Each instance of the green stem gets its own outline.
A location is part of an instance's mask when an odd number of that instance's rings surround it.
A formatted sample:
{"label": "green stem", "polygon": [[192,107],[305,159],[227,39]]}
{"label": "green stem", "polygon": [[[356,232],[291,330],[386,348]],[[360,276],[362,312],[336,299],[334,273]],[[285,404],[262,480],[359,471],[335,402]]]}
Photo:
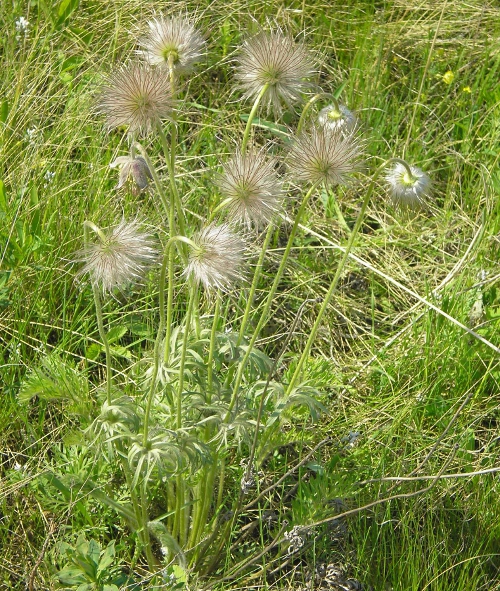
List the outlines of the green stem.
{"label": "green stem", "polygon": [[[282,276],[302,217],[309,201],[319,183],[316,183],[312,185],[304,198],[298,211],[279,267],[265,303],[263,311],[249,343],[244,357],[239,365],[231,399],[224,422],[228,422],[232,411],[236,402],[244,370],[259,334],[267,319],[269,311]],[[226,387],[229,386],[226,379]]]}
{"label": "green stem", "polygon": [[170,254],[173,250],[171,241],[169,241],[164,254],[160,273],[159,286],[159,313],[160,319],[153,354],[153,371],[151,376],[151,380],[144,417],[143,447],[146,447],[148,440],[148,431],[151,408],[154,397],[159,366],[159,357],[160,347],[165,327],[165,283],[167,263],[170,259]]}
{"label": "green stem", "polygon": [[170,227],[171,224],[170,207],[165,195],[162,184],[155,167],[152,162],[143,146],[137,143],[136,146],[141,155],[145,160],[150,171],[157,190]]}
{"label": "green stem", "polygon": [[249,293],[247,297],[247,302],[242,320],[237,343],[237,347],[240,345],[244,337],[256,291],[263,267],[263,262],[273,233],[275,229],[275,225],[271,223],[268,228],[266,234],[256,266]]}
{"label": "green stem", "polygon": [[147,483],[146,478],[141,487],[141,497],[142,519],[143,532],[145,545],[145,551],[148,564],[149,568],[151,572],[155,572],[156,570],[157,563],[152,552],[151,544],[150,535],[148,527],[149,520],[148,511],[148,504],[146,490]]}
{"label": "green stem", "polygon": [[321,323],[323,317],[327,309],[345,266],[356,237],[361,227],[367,207],[373,193],[376,181],[382,171],[389,162],[399,162],[409,168],[406,162],[397,158],[392,158],[380,165],[375,172],[363,201],[361,209],[357,217],[355,225],[353,229],[334,277],[326,295],[322,303],[319,313],[311,330],[306,344],[299,359],[293,375],[287,388],[286,395],[289,395],[293,389],[300,375],[303,366],[308,357]]}
{"label": "green stem", "polygon": [[207,364],[207,381],[206,404],[210,405],[212,400],[213,384],[213,362],[216,345],[217,326],[220,313],[220,297],[216,296],[215,308],[210,337],[210,342],[208,359]]}
{"label": "green stem", "polygon": [[182,348],[179,367],[179,377],[178,390],[176,414],[176,428],[179,429],[182,427],[182,399],[184,384],[184,371],[187,351],[189,332],[190,331],[191,317],[194,305],[194,293],[191,292],[185,319],[185,328],[183,338]]}
{"label": "green stem", "polygon": [[299,135],[302,131],[307,113],[313,104],[319,100],[323,98],[327,98],[331,99],[337,109],[338,107],[338,102],[337,98],[333,95],[328,93],[318,93],[309,100],[305,104],[298,122],[297,128],[296,135]]}
{"label": "green stem", "polygon": [[[167,138],[160,124],[157,127],[164,154],[168,169],[171,192],[173,197],[175,210],[177,211],[177,217],[180,233],[184,235],[186,234],[185,225],[185,219],[184,212],[177,188],[175,173],[175,154],[177,139],[177,132],[176,123],[174,120],[171,126],[171,142],[169,147]],[[170,233],[174,234],[176,232],[173,226]],[[171,225],[175,223],[175,220],[170,220]],[[171,205],[168,211],[171,211]]]}
{"label": "green stem", "polygon": [[[148,439],[149,422],[152,404],[154,397],[159,366],[159,353],[166,322],[165,311],[165,282],[167,266],[169,270],[173,269],[173,246],[175,242],[182,242],[196,247],[192,241],[183,236],[173,236],[167,243],[164,254],[160,273],[159,286],[159,311],[160,319],[153,354],[153,371],[151,377],[151,381],[147,399],[144,421],[143,444],[146,446]],[[173,282],[169,282],[169,300],[167,306],[167,320],[171,323],[167,325],[166,343],[170,342],[172,309],[173,304],[170,292],[171,286]]]}
{"label": "green stem", "polygon": [[[98,285],[92,281],[92,288],[95,305],[98,328],[101,340],[104,346],[106,359],[106,380],[107,402],[110,406],[112,403],[111,390],[112,384],[111,357],[110,346],[104,326],[101,299]],[[96,226],[93,222],[85,221],[84,224],[84,243],[86,248],[90,243],[89,231],[92,230],[96,233],[102,242],[106,242],[106,237],[102,230]]]}
{"label": "green stem", "polygon": [[241,151],[242,155],[245,154],[250,135],[251,127],[261,100],[267,91],[270,85],[267,82],[262,88],[257,97],[255,101],[251,111],[249,115],[244,133],[242,142]]}

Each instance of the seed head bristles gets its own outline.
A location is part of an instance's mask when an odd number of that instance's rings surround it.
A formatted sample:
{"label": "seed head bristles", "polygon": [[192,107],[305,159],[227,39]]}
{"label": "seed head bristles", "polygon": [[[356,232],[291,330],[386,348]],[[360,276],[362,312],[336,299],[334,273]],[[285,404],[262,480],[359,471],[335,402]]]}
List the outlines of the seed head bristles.
{"label": "seed head bristles", "polygon": [[329,185],[348,184],[350,174],[359,170],[361,163],[362,142],[352,133],[346,135],[337,130],[330,130],[323,128],[313,128],[311,132],[303,132],[295,141],[288,157],[288,164],[291,176],[298,180],[312,183],[325,182]]}
{"label": "seed head bristles", "polygon": [[150,131],[161,119],[170,119],[173,107],[172,95],[169,79],[160,70],[152,68],[145,64],[133,63],[117,70],[111,74],[101,90],[97,104],[96,111],[106,116],[108,128],[113,128],[121,126],[128,126],[130,133],[144,134]]}
{"label": "seed head bristles", "polygon": [[243,154],[239,152],[223,165],[223,172],[217,179],[217,183],[224,197],[230,200],[228,204],[229,214],[231,219],[250,226],[253,224],[258,227],[269,223],[275,213],[279,210],[283,197],[282,184],[275,171],[275,161],[267,158],[263,152],[254,153],[250,152]]}
{"label": "seed head bristles", "polygon": [[109,166],[113,168],[119,167],[120,171],[118,184],[116,187],[117,190],[121,189],[129,180],[132,181],[132,192],[136,194],[148,188],[149,182],[153,177],[146,161],[143,157],[139,156],[135,157],[127,156],[120,156],[113,162]]}
{"label": "seed head bristles", "polygon": [[397,162],[392,169],[387,173],[385,177],[389,187],[390,196],[395,205],[405,208],[416,209],[425,207],[426,198],[430,196],[431,192],[431,181],[429,176],[419,168],[414,166],[410,166],[411,176],[403,163]]}
{"label": "seed head bristles", "polygon": [[175,71],[179,74],[185,74],[191,71],[196,63],[200,60],[204,52],[206,44],[202,35],[189,19],[181,16],[173,17],[160,17],[148,21],[149,31],[138,43],[142,49],[135,52],[145,59],[150,65],[168,66],[171,58]]}
{"label": "seed head bristles", "polygon": [[239,87],[244,93],[244,98],[255,100],[266,84],[268,88],[262,99],[262,103],[267,111],[272,111],[279,115],[282,111],[282,100],[290,109],[295,104],[301,101],[303,93],[310,89],[312,85],[308,79],[315,73],[315,65],[311,54],[302,42],[297,42],[291,37],[279,30],[274,32],[260,32],[244,42],[236,61],[236,77],[239,82]]}
{"label": "seed head bristles", "polygon": [[330,105],[322,109],[319,113],[318,117],[319,125],[330,130],[338,130],[348,134],[355,129],[357,123],[357,119],[353,112],[348,109],[345,105],[339,104],[338,110],[334,105]]}
{"label": "seed head bristles", "polygon": [[201,283],[208,291],[215,289],[223,291],[228,291],[236,281],[243,279],[242,266],[245,249],[245,244],[239,236],[232,232],[228,223],[217,226],[211,224],[203,229],[193,237],[192,241],[196,244],[196,248],[191,248],[188,264],[185,270],[184,274],[192,279],[197,284]]}
{"label": "seed head bristles", "polygon": [[103,293],[110,293],[115,289],[121,289],[131,283],[135,283],[141,280],[148,268],[154,264],[157,258],[157,254],[152,237],[148,234],[139,231],[139,224],[137,220],[129,223],[122,219],[121,223],[107,233],[100,231],[98,241],[88,245],[82,250],[76,253],[73,261],[85,263],[77,274],[77,278],[88,273],[92,283],[100,288]]}

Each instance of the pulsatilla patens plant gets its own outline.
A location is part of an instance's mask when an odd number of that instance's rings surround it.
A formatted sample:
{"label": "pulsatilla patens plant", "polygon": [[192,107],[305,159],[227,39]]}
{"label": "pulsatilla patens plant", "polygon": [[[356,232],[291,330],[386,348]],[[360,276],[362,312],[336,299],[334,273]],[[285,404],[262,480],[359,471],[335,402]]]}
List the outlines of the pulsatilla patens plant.
{"label": "pulsatilla patens plant", "polygon": [[[306,113],[316,99],[309,97],[316,67],[308,49],[280,30],[259,33],[244,42],[235,58],[236,91],[253,102],[240,145],[214,175],[213,191],[220,203],[210,211],[198,211],[194,217],[184,203],[177,163],[179,144],[177,117],[183,106],[181,77],[194,69],[205,51],[205,39],[189,17],[159,17],[148,22],[149,31],[138,41],[137,61],[117,67],[100,89],[96,108],[110,131],[126,133],[130,151],[110,164],[120,169],[118,186],[160,200],[166,224],[156,232],[144,220],[120,221],[110,228],[101,228],[91,220],[84,223],[84,247],[74,255],[79,286],[84,289],[86,277],[93,294],[100,341],[105,354],[105,383],[90,385],[86,377],[76,377],[86,395],[95,390],[93,419],[82,422],[87,448],[99,450],[96,456],[116,472],[117,490],[88,478],[72,477],[72,486],[115,511],[134,534],[138,553],[143,555],[153,576],[170,561],[207,575],[213,572],[230,540],[258,465],[279,435],[281,421],[290,417],[294,406],[304,406],[314,420],[323,409],[312,384],[303,384],[301,372],[362,223],[363,217],[383,166],[376,170],[367,188],[355,227],[347,226],[338,207],[339,219],[348,234],[344,255],[319,310],[305,347],[297,356],[296,370],[286,384],[276,380],[277,370],[290,339],[273,361],[255,345],[270,317],[306,207],[320,189],[330,191],[350,182],[359,171],[364,145],[351,112],[335,101],[320,112],[319,125],[308,125]],[[153,286],[158,299],[151,316],[155,323],[154,345],[128,368],[127,380],[112,351],[112,333],[102,313],[108,299],[132,284],[137,289]],[[283,105],[297,109],[308,98],[285,160],[289,169],[285,179],[278,172],[277,161],[253,134],[258,111],[281,113]],[[266,254],[286,203],[290,183],[300,195],[286,245],[272,281],[258,307],[255,302]],[[394,198],[413,193],[420,199],[429,194],[430,183],[422,171],[396,159],[396,168],[387,176]],[[48,370],[32,372],[21,391],[25,400],[35,395],[62,399],[66,389],[57,387],[57,370],[65,364],[60,360]],[[239,484],[228,476],[229,467],[246,465]],[[241,316],[232,319],[227,300],[238,302]],[[152,138],[159,140],[163,154],[154,154]],[[65,368],[66,375],[78,375],[77,370]]]}

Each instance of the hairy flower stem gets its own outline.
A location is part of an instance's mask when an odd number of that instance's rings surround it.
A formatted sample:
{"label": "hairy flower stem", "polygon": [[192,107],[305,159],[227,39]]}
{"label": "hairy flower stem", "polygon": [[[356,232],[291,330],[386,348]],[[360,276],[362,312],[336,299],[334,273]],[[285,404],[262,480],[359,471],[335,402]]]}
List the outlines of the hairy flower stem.
{"label": "hairy flower stem", "polygon": [[237,346],[241,345],[241,343],[244,337],[253,303],[255,294],[262,271],[264,259],[275,228],[275,226],[272,222],[268,227],[266,234],[256,266],[249,293],[248,293],[246,305],[240,328],[237,342]]}
{"label": "hairy flower stem", "polygon": [[[184,373],[189,337],[191,318],[195,302],[195,295],[193,290],[189,296],[188,308],[186,313],[183,339],[179,367],[179,377],[176,407],[176,429],[182,429],[182,399],[184,391]],[[174,537],[178,534],[183,546],[186,541],[187,527],[187,512],[188,508],[185,504],[185,483],[181,474],[176,477],[176,510],[173,533]]]}
{"label": "hairy flower stem", "polygon": [[190,330],[191,318],[193,311],[195,300],[193,290],[190,294],[185,320],[185,326],[180,360],[179,369],[179,374],[178,391],[176,411],[176,428],[179,429],[182,427],[182,398],[184,386],[184,371]]}
{"label": "hairy flower stem", "polygon": [[[280,281],[284,272],[287,261],[301,220],[309,200],[320,183],[318,182],[311,186],[304,198],[298,211],[281,261],[265,303],[258,323],[253,333],[244,356],[239,365],[231,399],[224,422],[228,423],[232,411],[236,402],[244,370],[259,334],[265,323]],[[224,386],[228,387],[232,378],[231,372],[228,372],[228,376]]]}
{"label": "hairy flower stem", "polygon": [[[159,366],[159,360],[160,348],[166,324],[165,309],[165,283],[167,267],[173,270],[173,257],[174,255],[173,246],[175,242],[184,242],[189,244],[193,244],[189,239],[183,236],[173,236],[167,243],[164,254],[160,272],[159,285],[159,324],[154,348],[153,359],[153,371],[151,377],[151,382],[147,398],[143,430],[143,445],[146,446],[148,440],[149,422],[152,404],[154,397]],[[165,349],[170,340],[173,299],[170,293],[171,286],[173,282],[169,280],[169,299],[167,303],[167,320],[171,321],[167,325],[167,331]]]}
{"label": "hairy flower stem", "polygon": [[168,272],[168,286],[167,307],[166,330],[163,358],[164,363],[167,367],[170,357],[171,338],[173,319],[173,308],[174,286],[174,253],[173,249],[169,249]]}
{"label": "hairy flower stem", "polygon": [[[112,405],[111,392],[112,379],[111,366],[111,359],[110,346],[104,326],[101,299],[98,285],[92,281],[92,287],[99,333],[105,350],[106,362],[106,383],[107,401],[108,405]],[[104,243],[106,238],[102,231],[94,224],[89,221],[85,221],[83,225],[84,227],[84,243],[87,248],[90,242],[89,235],[90,230],[93,230]]]}
{"label": "hairy flower stem", "polygon": [[169,203],[166,197],[163,186],[156,170],[144,147],[140,144],[136,143],[135,146],[141,155],[144,159],[150,171],[161,201],[163,207],[168,220],[169,226],[171,225],[170,219],[171,221],[170,208]]}
{"label": "hairy flower stem", "polygon": [[241,148],[241,152],[243,155],[245,154],[250,135],[251,127],[261,100],[267,91],[269,87],[269,83],[265,83],[259,93],[256,99],[249,115],[243,137]]}
{"label": "hairy flower stem", "polygon": [[[158,125],[158,131],[168,169],[171,192],[171,203],[173,197],[173,206],[177,214],[177,219],[180,233],[184,235],[186,234],[185,225],[185,217],[184,212],[177,188],[177,185],[175,175],[175,154],[177,139],[177,130],[176,123],[174,120],[171,126],[171,141],[170,146],[161,125]],[[176,233],[175,226],[175,219],[173,220],[169,220],[172,225],[171,229],[172,235]],[[172,212],[172,205],[170,205],[169,212]]]}
{"label": "hairy flower stem", "polygon": [[[217,343],[216,344],[217,327],[220,314],[220,297],[218,294],[216,298],[214,314],[211,331],[210,338],[209,352],[207,364],[207,381],[206,404],[210,405],[212,400],[213,384],[213,362],[215,350]],[[205,432],[206,434],[206,440],[208,440],[209,430],[208,425]]]}
{"label": "hairy flower stem", "polygon": [[361,227],[366,211],[368,205],[374,190],[375,184],[380,174],[387,165],[393,162],[400,162],[410,169],[407,163],[397,158],[391,158],[378,167],[373,176],[371,182],[367,191],[353,229],[334,277],[322,304],[301,355],[298,361],[293,375],[289,383],[285,395],[289,395],[293,389],[301,373],[302,368],[309,355],[313,343],[315,339],[324,315],[330,303],[332,296],[335,291],[358,233]]}
{"label": "hairy flower stem", "polygon": [[[213,499],[214,483],[218,468],[218,453],[215,452],[212,464],[208,467],[204,469],[205,473],[196,489],[197,497],[193,510],[192,521],[188,543],[188,548],[195,548],[200,541],[200,538],[207,520],[209,510]],[[216,298],[214,314],[210,336],[210,341],[207,365],[207,375],[206,404],[210,405],[212,400],[213,386],[213,363],[215,350],[217,345],[216,341],[217,327],[220,315],[220,307],[221,299],[218,295]],[[210,440],[212,433],[211,425],[207,425],[204,430],[204,439],[206,443]],[[199,547],[192,559],[192,563],[196,562]]]}

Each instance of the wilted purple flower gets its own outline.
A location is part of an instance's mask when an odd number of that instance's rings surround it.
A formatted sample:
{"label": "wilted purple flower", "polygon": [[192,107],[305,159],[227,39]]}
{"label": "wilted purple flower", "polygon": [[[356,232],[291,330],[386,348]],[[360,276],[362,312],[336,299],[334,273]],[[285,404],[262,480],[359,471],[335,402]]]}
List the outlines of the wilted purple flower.
{"label": "wilted purple flower", "polygon": [[133,157],[129,156],[119,156],[114,162],[109,165],[112,168],[119,167],[120,171],[119,180],[118,184],[115,188],[120,189],[130,180],[132,181],[132,190],[136,193],[145,190],[148,186],[150,181],[153,177],[145,159],[140,156]]}

